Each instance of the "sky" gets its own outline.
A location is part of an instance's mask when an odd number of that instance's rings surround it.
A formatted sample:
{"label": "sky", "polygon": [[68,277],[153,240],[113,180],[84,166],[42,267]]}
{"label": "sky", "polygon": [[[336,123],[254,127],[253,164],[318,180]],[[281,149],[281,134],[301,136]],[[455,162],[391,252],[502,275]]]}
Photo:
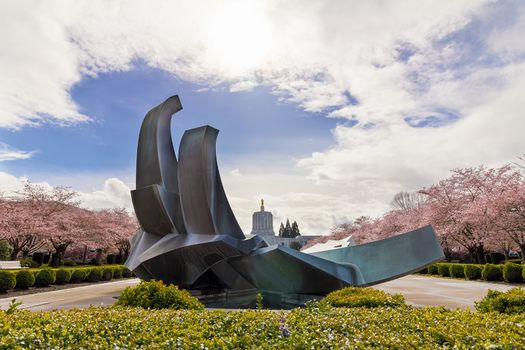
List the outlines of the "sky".
{"label": "sky", "polygon": [[266,209],[273,211],[275,227],[287,218],[297,221],[303,234],[323,234],[339,224],[363,215],[378,216],[388,210],[393,196],[400,191],[414,191],[447,177],[451,169],[481,165],[498,166],[514,161],[525,152],[525,39],[525,1],[436,1],[432,0],[374,1],[155,1],[43,1],[5,0],[0,3],[0,192],[17,191],[26,180],[49,186],[68,186],[79,192],[84,206],[92,208],[117,207],[132,208],[129,193],[135,186],[135,154],[140,124],[147,111],[177,93],[185,109],[173,116],[172,129],[175,151],[184,130],[207,124],[220,129],[217,147],[219,166],[229,202],[246,234],[251,230],[251,212],[258,210],[259,200],[264,197]]}

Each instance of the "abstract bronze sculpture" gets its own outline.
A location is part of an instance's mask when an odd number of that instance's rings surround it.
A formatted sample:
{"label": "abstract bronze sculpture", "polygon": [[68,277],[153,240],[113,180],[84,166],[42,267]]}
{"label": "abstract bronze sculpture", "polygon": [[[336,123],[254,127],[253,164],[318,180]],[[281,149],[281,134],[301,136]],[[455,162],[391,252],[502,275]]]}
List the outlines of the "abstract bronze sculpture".
{"label": "abstract bronze sculpture", "polygon": [[136,190],[131,192],[134,208],[141,227],[131,240],[131,253],[125,264],[139,277],[146,280],[156,279],[192,290],[230,290],[235,291],[253,289],[276,293],[303,295],[322,295],[348,285],[362,286],[375,284],[409,274],[443,258],[443,253],[432,227],[428,226],[390,238],[365,244],[308,254],[282,246],[268,246],[264,240],[257,236],[246,239],[231,209],[223,188],[217,164],[215,147],[218,130],[208,126],[186,130],[180,142],[178,163],[172,143],[170,124],[172,115],[183,108],[177,95],[173,96],[147,113],[140,131],[137,156]]}

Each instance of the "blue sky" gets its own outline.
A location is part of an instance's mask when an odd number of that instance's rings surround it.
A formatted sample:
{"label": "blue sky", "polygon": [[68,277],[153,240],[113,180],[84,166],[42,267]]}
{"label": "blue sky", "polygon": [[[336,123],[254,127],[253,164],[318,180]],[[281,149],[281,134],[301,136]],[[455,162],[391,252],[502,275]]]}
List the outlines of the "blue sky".
{"label": "blue sky", "polygon": [[144,114],[172,94],[179,94],[184,108],[171,122],[176,149],[183,130],[208,123],[221,130],[218,141],[218,159],[225,188],[237,218],[246,232],[250,230],[251,215],[263,196],[276,221],[297,220],[304,234],[323,234],[338,224],[362,215],[382,215],[397,192],[418,190],[447,176],[452,168],[482,165],[497,166],[511,162],[524,153],[525,67],[525,2],[516,0],[471,0],[447,2],[435,0],[374,1],[286,1],[228,0],[195,2],[162,0],[127,2],[118,1],[5,1],[0,4],[2,26],[0,52],[0,192],[16,191],[27,180],[47,185],[67,185],[78,191],[85,207],[132,207],[128,192],[134,188],[135,154],[138,131]]}

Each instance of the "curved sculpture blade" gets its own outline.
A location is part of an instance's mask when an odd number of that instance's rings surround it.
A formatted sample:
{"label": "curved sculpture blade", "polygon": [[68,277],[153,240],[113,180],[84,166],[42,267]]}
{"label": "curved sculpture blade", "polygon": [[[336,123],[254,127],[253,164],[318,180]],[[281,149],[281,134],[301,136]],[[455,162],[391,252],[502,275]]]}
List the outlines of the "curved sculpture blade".
{"label": "curved sculpture blade", "polygon": [[163,235],[170,233],[186,233],[183,221],[178,188],[178,180],[177,161],[173,147],[170,127],[172,115],[182,109],[178,96],[173,96],[148,112],[142,124],[139,137],[137,157],[136,190],[132,191],[132,198],[134,209],[140,224],[148,233]]}
{"label": "curved sculpture blade", "polygon": [[237,221],[229,204],[222,184],[216,159],[216,139],[219,131],[209,125],[185,131],[179,149],[179,188],[185,225],[188,233],[195,234],[220,235],[228,235],[243,240],[245,237]]}

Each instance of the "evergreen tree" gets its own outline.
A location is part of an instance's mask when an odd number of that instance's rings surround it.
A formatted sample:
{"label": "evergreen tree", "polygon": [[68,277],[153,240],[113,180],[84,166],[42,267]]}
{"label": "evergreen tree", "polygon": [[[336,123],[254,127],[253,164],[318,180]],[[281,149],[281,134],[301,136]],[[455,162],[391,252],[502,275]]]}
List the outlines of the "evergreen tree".
{"label": "evergreen tree", "polygon": [[292,224],[291,229],[291,237],[294,238],[295,238],[300,235],[300,233],[297,222],[295,220]]}
{"label": "evergreen tree", "polygon": [[287,219],[286,224],[283,235],[284,238],[291,238],[292,236],[292,229],[290,224],[289,219]]}
{"label": "evergreen tree", "polygon": [[279,234],[278,235],[279,237],[283,237],[283,236],[285,229],[283,222],[281,222],[279,230]]}

